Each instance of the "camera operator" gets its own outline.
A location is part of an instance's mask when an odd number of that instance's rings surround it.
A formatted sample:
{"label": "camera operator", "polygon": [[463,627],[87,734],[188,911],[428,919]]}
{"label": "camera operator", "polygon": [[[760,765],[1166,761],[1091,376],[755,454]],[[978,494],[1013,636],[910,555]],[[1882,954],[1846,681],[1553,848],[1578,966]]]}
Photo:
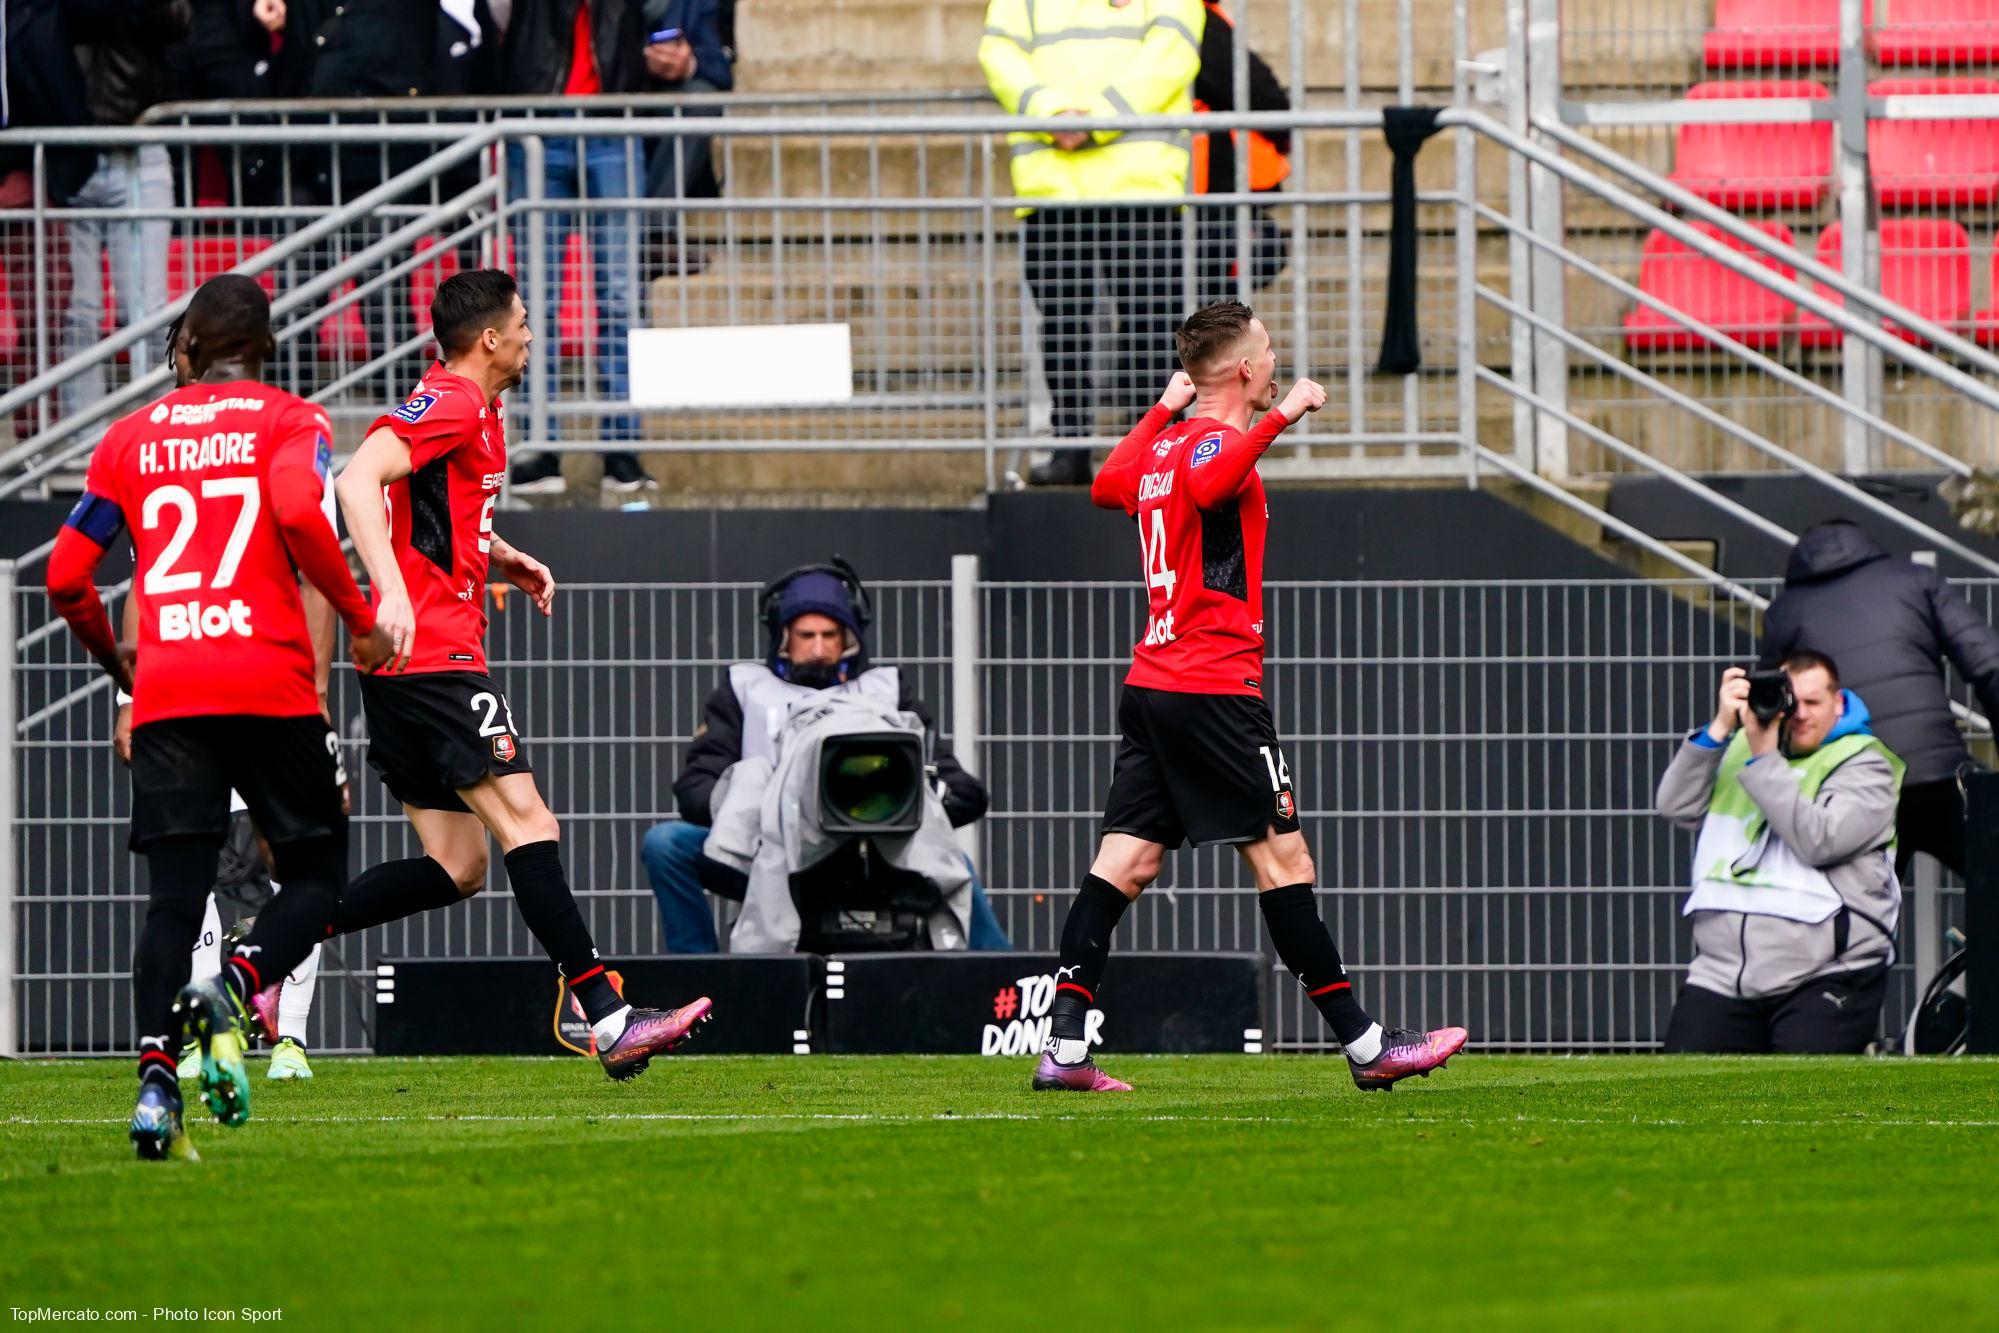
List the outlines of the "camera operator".
{"label": "camera operator", "polygon": [[1668,1052],[1751,1053],[1861,1053],[1877,1032],[1901,896],[1893,859],[1893,831],[1903,765],[1869,729],[1868,711],[1857,695],[1840,687],[1837,666],[1824,654],[1800,650],[1783,659],[1780,671],[1749,673],[1734,667],[1723,674],[1713,721],[1683,742],[1658,784],[1659,813],[1681,827],[1699,830],[1685,915],[1692,917],[1696,954],[1675,1004],[1663,1045]]}
{"label": "camera operator", "polygon": [[[836,556],[832,564],[793,570],[766,587],[759,603],[771,641],[766,661],[735,663],[710,697],[673,789],[680,818],[655,825],[645,836],[640,855],[660,907],[666,946],[671,953],[714,953],[719,947],[705,888],[739,899],[741,882],[702,853],[713,822],[716,785],[733,765],[748,756],[776,760],[781,726],[793,705],[819,694],[860,695],[919,718],[932,743],[932,760],[944,810],[952,827],[962,827],[984,816],[989,799],[980,780],[962,767],[936,733],[932,714],[896,668],[870,662],[865,639],[871,613],[866,593],[851,567]],[[970,948],[991,950],[1010,947],[975,875],[971,885]]]}
{"label": "camera operator", "polygon": [[1899,871],[1906,878],[1914,854],[1925,851],[1960,875],[1964,871],[1965,805],[1959,776],[1973,761],[1952,712],[1943,666],[1946,658],[1973,689],[1988,717],[1999,717],[1999,633],[1932,567],[1893,557],[1861,527],[1845,520],[1831,520],[1806,529],[1789,556],[1784,589],[1766,611],[1759,663],[1768,667],[1795,649],[1813,649],[1842,662],[1848,684],[1871,702],[1877,734],[1907,765],[1897,820]]}

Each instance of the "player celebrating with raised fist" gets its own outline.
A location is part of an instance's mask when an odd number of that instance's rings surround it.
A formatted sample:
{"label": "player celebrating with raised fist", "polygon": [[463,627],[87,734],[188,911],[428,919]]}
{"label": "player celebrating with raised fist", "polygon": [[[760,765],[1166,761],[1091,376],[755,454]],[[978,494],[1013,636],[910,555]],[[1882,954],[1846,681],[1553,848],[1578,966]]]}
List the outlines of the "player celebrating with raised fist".
{"label": "player celebrating with raised fist", "polygon": [[508,702],[488,673],[484,647],[486,582],[494,569],[549,615],[557,586],[547,566],[512,547],[494,532],[492,515],[507,469],[500,397],[525,375],[532,335],[514,279],[490,268],[454,275],[440,284],[432,306],[433,331],[445,358],[430,368],[408,402],[378,418],[335,486],[352,539],[369,575],[377,621],[395,646],[389,666],[359,681],[370,737],[368,758],[417,830],[424,855],[377,866],[357,878],[343,894],[335,929],[342,934],[458,902],[485,885],[488,833],[498,840],[521,917],[563,974],[591,1024],[601,1064],[614,1079],[628,1079],[686,1038],[712,1007],[706,996],[670,1011],[628,1006],[613,986],[573,896],[559,854],[558,823],[539,795]]}
{"label": "player celebrating with raised fist", "polygon": [[[1184,321],[1175,336],[1184,371],[1112,454],[1091,486],[1096,506],[1124,510],[1138,522],[1149,617],[1118,703],[1120,744],[1107,801],[1103,841],[1064,923],[1049,1039],[1031,1084],[1035,1090],[1130,1091],[1130,1086],[1099,1071],[1090,1056],[1084,1019],[1096,996],[1115,927],[1129,904],[1158,876],[1164,854],[1185,842],[1234,845],[1251,868],[1273,944],[1342,1043],[1358,1087],[1379,1090],[1443,1064],[1467,1039],[1461,1027],[1422,1032],[1384,1028],[1361,1009],[1313,893],[1315,868],[1302,832],[1288,769],[1263,692],[1264,656],[1261,579],[1268,510],[1256,463],[1285,428],[1327,400],[1321,385],[1301,379],[1274,412],[1276,358],[1266,328],[1242,303],[1227,299],[1200,309]],[[1195,415],[1176,427],[1167,423],[1191,401]],[[1252,412],[1269,412],[1251,430]]]}
{"label": "player celebrating with raised fist", "polygon": [[[320,503],[332,448],[324,411],[260,380],[274,349],[268,296],[251,277],[223,274],[198,288],[171,338],[183,386],[113,425],[93,454],[83,495],[58,536],[47,573],[50,599],[87,649],[134,699],[130,752],[133,798],[131,842],[149,861],[148,904],[133,966],[140,1091],[128,1132],[140,1158],[189,1157],[174,1057],[182,1033],[200,1045],[202,1094],[223,1124],[240,1125],[249,1115],[249,1088],[241,1060],[250,1011],[325,936],[347,873],[347,825],[337,785],[337,739],[321,714],[315,683],[315,656],[299,584],[300,573],[331,603],[351,632],[356,664],[369,669],[387,659],[388,643],[355,583]],[[229,822],[230,790],[240,791],[271,847],[275,872],[286,886],[224,960],[222,973],[182,987]],[[95,566],[128,524],[134,545],[138,632],[135,683],[93,583]]]}

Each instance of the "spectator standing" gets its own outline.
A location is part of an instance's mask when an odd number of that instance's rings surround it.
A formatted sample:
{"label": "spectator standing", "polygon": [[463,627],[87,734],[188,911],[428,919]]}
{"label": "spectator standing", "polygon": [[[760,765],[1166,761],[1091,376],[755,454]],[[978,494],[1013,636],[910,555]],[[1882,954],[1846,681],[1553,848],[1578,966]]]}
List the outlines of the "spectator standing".
{"label": "spectator standing", "polygon": [[[1290,174],[1291,135],[1286,131],[1216,131],[1194,135],[1191,184],[1193,194],[1234,193],[1237,187],[1236,145],[1248,141],[1248,188],[1255,193],[1276,193]],[[1201,66],[1194,84],[1194,109],[1198,112],[1234,110],[1234,23],[1222,5],[1209,0],[1201,47]],[[1212,206],[1198,209],[1200,301],[1205,304],[1237,295],[1238,249],[1233,206]],[[1253,287],[1265,287],[1283,270],[1288,256],[1287,235],[1271,218],[1268,207],[1257,207],[1251,214]],[[1289,93],[1268,63],[1253,50],[1248,51],[1249,109],[1256,112],[1289,110]]]}
{"label": "spectator standing", "polygon": [[[646,0],[644,59],[648,91],[671,93],[722,93],[734,90],[732,63],[719,29],[718,0]],[[649,150],[646,194],[653,199],[719,198],[720,186],[714,170],[713,137],[704,134],[674,136],[656,141]],[[665,212],[649,250],[653,256],[648,271],[682,276],[701,271],[707,259],[683,246],[680,213]],[[679,114],[691,117],[720,117],[720,106],[684,107]]]}
{"label": "spectator standing", "polygon": [[[83,5],[72,1],[72,33],[92,124],[131,127],[145,110],[165,98],[168,50],[189,35],[192,0],[107,0]],[[63,318],[62,353],[66,358],[86,351],[102,338],[106,307],[104,262],[107,252],[119,326],[164,307],[171,218],[160,216],[131,221],[78,218],[67,223],[70,294]],[[171,165],[164,145],[110,146],[98,151],[92,174],[67,201],[72,208],[165,212],[175,203]],[[101,400],[106,392],[105,364],[97,362],[67,378],[60,394],[65,416]],[[131,369],[136,376],[149,370],[152,347],[143,341],[129,349]]]}
{"label": "spectator standing", "polygon": [[1791,710],[1763,719],[1750,707],[1751,681],[1739,666],[1723,673],[1712,722],[1683,740],[1658,784],[1657,810],[1677,826],[1699,832],[1683,914],[1691,919],[1696,952],[1669,1021],[1663,1045],[1668,1053],[1858,1054],[1877,1034],[1901,900],[1890,849],[1903,764],[1870,730],[1868,709],[1853,691],[1842,689],[1838,665],[1820,653],[1797,650],[1782,661],[1793,697]]}
{"label": "spectator standing", "polygon": [[[1091,320],[1100,298],[1117,314],[1121,348],[1112,390],[1103,403],[1128,418],[1141,415],[1175,367],[1173,333],[1181,309],[1179,208],[1189,186],[1191,137],[1187,132],[1079,132],[1010,134],[1014,194],[1038,203],[1024,210],[1024,272],[1040,314],[1042,355],[1053,403],[1052,433],[1066,439],[1093,434],[1095,398],[1090,386]],[[1199,0],[990,0],[978,54],[994,97],[1005,111],[1019,116],[1189,114],[1207,14]],[[1084,484],[1090,481],[1089,450],[1065,448],[1030,474],[1036,484]],[[1116,201],[1075,207],[1061,205],[1074,200]]]}
{"label": "spectator standing", "polygon": [[[641,91],[646,74],[642,0],[514,0],[501,53],[502,92],[543,97],[580,97]],[[597,313],[594,346],[597,393],[604,402],[623,405],[629,401],[628,341],[636,286],[634,232],[629,211],[588,209],[548,215],[546,250],[539,258],[551,296],[558,291],[565,246],[572,231],[586,236]],[[543,196],[550,199],[627,199],[640,182],[637,139],[576,137],[551,134],[544,139]],[[557,494],[565,487],[558,457],[543,453],[522,458],[511,471],[515,494]],[[628,447],[603,454],[602,488],[616,493],[658,488]],[[602,419],[600,439],[623,444],[639,438],[637,416],[615,408]],[[508,176],[518,181],[526,169],[526,155],[520,143],[508,144]],[[513,241],[517,255],[526,250],[527,230],[517,225]],[[531,317],[547,325],[554,311],[532,310]]]}
{"label": "spectator standing", "polygon": [[1893,558],[1863,529],[1847,520],[1833,520],[1806,529],[1789,556],[1784,589],[1767,610],[1759,661],[1767,667],[1802,649],[1823,653],[1838,662],[1844,684],[1869,702],[1875,734],[1907,765],[1896,822],[1903,877],[1915,852],[1927,852],[1959,874],[1963,874],[1965,808],[1959,773],[1972,760],[1946,694],[1943,665],[1946,658],[1971,685],[1987,717],[1999,719],[1999,634],[1931,567]]}
{"label": "spectator standing", "polygon": [[[308,44],[284,39],[289,16],[286,0],[193,0],[190,30],[186,39],[168,51],[168,101],[247,100],[267,101],[298,95],[309,71]],[[231,201],[240,206],[260,207],[280,203],[285,181],[283,148],[275,144],[230,145],[224,157],[212,149],[196,149],[197,197]],[[270,124],[269,117],[238,115],[241,124]]]}
{"label": "spectator standing", "polygon": [[[89,108],[71,37],[72,23],[63,0],[0,0],[0,128],[60,127],[89,124]],[[38,314],[33,223],[0,221],[0,275],[13,316],[13,335],[6,361],[36,370]],[[95,170],[96,152],[82,148],[53,148],[45,154],[42,201],[59,207],[79,191]],[[36,205],[33,147],[0,143],[0,210],[28,210]],[[49,260],[41,296],[52,327],[67,304],[69,268],[61,259],[65,238],[62,223],[50,219],[45,235]],[[38,424],[32,403],[18,412],[11,426],[16,435],[32,433]],[[52,335],[46,351],[58,354],[61,345]]]}

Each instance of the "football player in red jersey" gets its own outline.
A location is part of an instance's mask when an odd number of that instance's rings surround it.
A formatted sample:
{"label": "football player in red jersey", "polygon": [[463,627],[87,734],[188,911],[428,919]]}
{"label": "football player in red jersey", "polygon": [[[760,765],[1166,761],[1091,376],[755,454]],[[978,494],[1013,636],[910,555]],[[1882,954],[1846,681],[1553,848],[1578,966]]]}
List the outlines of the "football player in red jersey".
{"label": "football player in red jersey", "polygon": [[335,927],[342,934],[457,902],[484,887],[489,833],[501,844],[509,881],[523,918],[562,973],[591,1023],[601,1064],[612,1077],[625,1080],[686,1038],[712,1007],[706,996],[669,1011],[631,1007],[612,985],[574,898],[560,859],[557,821],[538,793],[507,699],[488,673],[484,646],[486,579],[494,569],[549,615],[557,586],[548,568],[495,534],[492,513],[508,471],[500,395],[521,382],[533,337],[513,277],[491,269],[456,274],[440,285],[432,306],[433,332],[444,354],[405,404],[378,418],[336,484],[351,538],[368,571],[377,619],[394,644],[394,660],[359,681],[370,734],[369,761],[416,828],[424,855],[374,867],[347,886]]}
{"label": "football player in red jersey", "polygon": [[[1127,907],[1158,875],[1165,853],[1184,843],[1233,845],[1251,868],[1273,944],[1341,1041],[1358,1087],[1379,1090],[1443,1064],[1467,1039],[1460,1027],[1425,1033],[1381,1027],[1360,1007],[1315,900],[1315,867],[1305,841],[1289,773],[1263,693],[1264,640],[1260,581],[1269,510],[1255,464],[1285,428],[1327,401],[1322,386],[1300,379],[1274,411],[1276,359],[1266,327],[1240,302],[1226,299],[1189,315],[1176,335],[1182,365],[1158,403],[1114,451],[1092,484],[1093,502],[1136,519],[1149,613],[1118,703],[1120,739],[1099,850],[1064,923],[1049,1039],[1031,1083],[1036,1090],[1129,1091],[1129,1086],[1100,1072],[1090,1057],[1086,1028],[1116,925]],[[1195,413],[1186,423],[1168,425],[1191,401]]]}
{"label": "football player in red jersey", "polygon": [[[94,452],[83,494],[58,536],[47,573],[50,599],[90,653],[135,700],[130,748],[133,790],[132,845],[149,860],[149,901],[133,966],[141,1087],[129,1134],[141,1158],[189,1156],[174,1058],[181,1028],[202,1047],[202,1093],[222,1123],[239,1126],[248,1116],[248,1086],[241,1060],[249,1007],[266,985],[296,968],[326,931],[347,874],[347,825],[336,781],[337,741],[318,709],[314,653],[297,576],[301,573],[335,608],[350,630],[357,666],[377,667],[391,651],[350,572],[320,505],[332,446],[323,411],[259,379],[274,350],[267,294],[249,277],[224,274],[196,291],[174,340],[184,386],[114,424]],[[287,888],[232,951],[221,975],[182,987],[228,825],[230,788],[243,793]],[[134,541],[139,637],[134,659],[117,643],[93,582],[97,563],[128,524]]]}

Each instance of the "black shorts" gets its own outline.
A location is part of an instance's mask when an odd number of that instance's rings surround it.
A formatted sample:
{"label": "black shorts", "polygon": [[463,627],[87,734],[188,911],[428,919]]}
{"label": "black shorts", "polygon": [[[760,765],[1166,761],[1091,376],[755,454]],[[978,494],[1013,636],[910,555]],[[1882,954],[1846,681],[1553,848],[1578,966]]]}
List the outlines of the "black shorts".
{"label": "black shorts", "polygon": [[1125,685],[1117,712],[1121,739],[1105,810],[1105,832],[1130,834],[1172,849],[1189,840],[1196,845],[1244,843],[1301,828],[1288,767],[1279,747],[1269,707],[1261,697],[1180,693]]}
{"label": "black shorts", "polygon": [[463,812],[468,809],[456,793],[490,776],[532,771],[505,697],[488,674],[469,672],[437,672],[394,676],[362,674],[359,679],[369,734],[368,762],[399,803],[420,808]]}
{"label": "black shorts", "polygon": [[230,790],[242,795],[251,819],[273,846],[336,834],[345,846],[347,820],[341,809],[337,738],[320,715],[298,717],[228,715],[175,718],[146,723],[132,732],[133,813],[130,846],[139,852],[159,838],[195,834],[226,838],[231,827]]}

